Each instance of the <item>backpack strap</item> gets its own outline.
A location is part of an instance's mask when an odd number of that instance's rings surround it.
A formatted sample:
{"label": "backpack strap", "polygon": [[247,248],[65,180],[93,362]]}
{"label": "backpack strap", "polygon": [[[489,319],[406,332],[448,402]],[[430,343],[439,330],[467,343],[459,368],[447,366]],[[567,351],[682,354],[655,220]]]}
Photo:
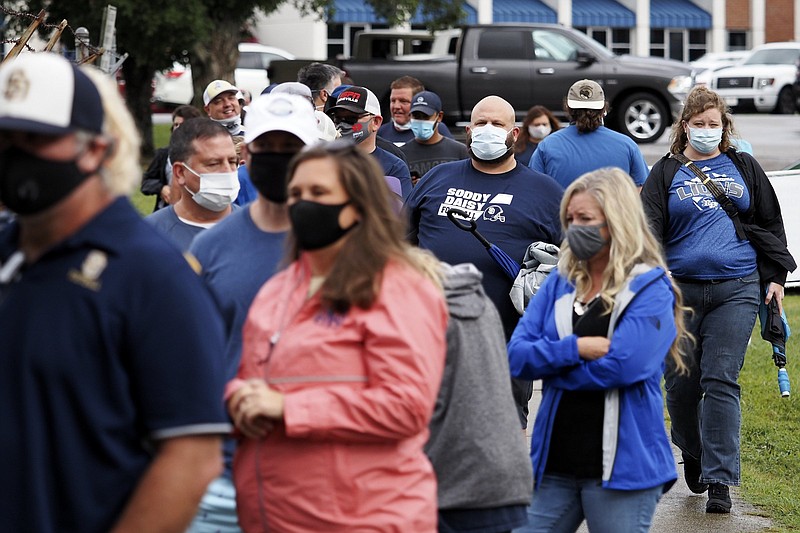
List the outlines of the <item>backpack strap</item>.
{"label": "backpack strap", "polygon": [[739,211],[717,183],[705,174],[696,164],[681,153],[676,153],[670,155],[697,176],[732,220],[736,231],[737,237],[741,240],[747,239],[742,222],[739,217]]}

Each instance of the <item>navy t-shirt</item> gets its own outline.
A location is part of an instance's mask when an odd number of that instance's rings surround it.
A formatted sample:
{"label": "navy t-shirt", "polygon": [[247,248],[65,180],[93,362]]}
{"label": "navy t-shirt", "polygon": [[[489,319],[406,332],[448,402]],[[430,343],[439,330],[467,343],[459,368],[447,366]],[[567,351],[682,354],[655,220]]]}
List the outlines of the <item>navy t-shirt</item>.
{"label": "navy t-shirt", "polygon": [[[0,470],[6,491],[0,501],[2,530],[48,532],[106,532],[113,527],[153,457],[154,441],[187,435],[227,433],[230,429],[222,402],[224,375],[220,354],[224,348],[224,325],[210,292],[177,249],[140,218],[127,199],[118,199],[89,223],[0,286]],[[16,250],[18,229],[14,224],[0,235],[0,263],[6,263]]]}
{"label": "navy t-shirt", "polygon": [[458,228],[447,218],[446,213],[451,208],[465,209],[476,221],[478,231],[487,239],[520,263],[528,246],[536,240],[561,245],[559,206],[564,191],[552,178],[518,164],[512,171],[501,174],[487,174],[474,169],[471,159],[438,165],[425,175],[412,192],[406,204],[410,219],[410,241],[432,251],[440,260],[453,264],[472,262],[483,274],[483,285],[489,297],[499,310],[507,339],[511,334],[519,317],[508,295],[513,282],[489,255],[484,247],[473,235]]}
{"label": "navy t-shirt", "polygon": [[411,179],[409,169],[405,162],[396,156],[385,150],[377,146],[371,154],[376,158],[383,169],[385,176],[392,176],[398,178],[401,184],[402,194],[404,200],[407,198],[412,188]]}

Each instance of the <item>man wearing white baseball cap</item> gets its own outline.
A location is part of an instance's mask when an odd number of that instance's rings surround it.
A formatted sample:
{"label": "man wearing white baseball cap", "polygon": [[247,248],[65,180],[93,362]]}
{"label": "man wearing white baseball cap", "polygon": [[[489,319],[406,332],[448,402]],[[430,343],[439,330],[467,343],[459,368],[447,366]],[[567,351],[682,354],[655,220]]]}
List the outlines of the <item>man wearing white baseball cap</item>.
{"label": "man wearing white baseball cap", "polygon": [[224,378],[219,354],[224,348],[224,325],[212,296],[178,250],[141,219],[126,196],[141,180],[138,133],[113,80],[100,72],[76,66],[54,53],[25,53],[0,65],[0,200],[19,216],[0,235],[0,343],[4,369],[0,373],[0,469],[7,490],[0,501],[4,531],[182,531],[187,526],[205,488],[221,469],[219,457],[220,435],[231,431],[221,401]]}
{"label": "man wearing white baseball cap", "polygon": [[[246,118],[245,145],[242,152],[250,177],[258,192],[256,200],[235,212],[217,225],[198,235],[191,244],[190,251],[202,265],[202,276],[215,294],[229,322],[229,335],[225,351],[226,377],[233,378],[238,368],[242,343],[241,331],[250,305],[259,289],[276,271],[284,250],[284,239],[290,227],[287,205],[286,174],[290,159],[305,146],[317,142],[318,132],[313,107],[306,98],[293,94],[273,93],[257,96],[250,104]],[[233,532],[238,530],[234,489],[231,476],[231,470],[235,441],[227,439],[224,444],[225,473],[212,483],[203,499],[190,532],[208,531],[213,524],[213,531]]]}
{"label": "man wearing white baseball cap", "polygon": [[583,174],[604,167],[619,167],[631,176],[636,185],[641,188],[649,172],[643,156],[637,145],[631,138],[607,128],[602,124],[609,108],[602,88],[596,81],[585,79],[574,83],[568,91],[565,108],[570,118],[570,125],[547,136],[538,146],[529,163],[529,167],[552,177],[564,188]]}
{"label": "man wearing white baseball cap", "polygon": [[203,95],[204,108],[209,117],[225,126],[228,131],[231,135],[244,135],[241,116],[243,97],[237,88],[225,80],[214,80],[205,89]]}

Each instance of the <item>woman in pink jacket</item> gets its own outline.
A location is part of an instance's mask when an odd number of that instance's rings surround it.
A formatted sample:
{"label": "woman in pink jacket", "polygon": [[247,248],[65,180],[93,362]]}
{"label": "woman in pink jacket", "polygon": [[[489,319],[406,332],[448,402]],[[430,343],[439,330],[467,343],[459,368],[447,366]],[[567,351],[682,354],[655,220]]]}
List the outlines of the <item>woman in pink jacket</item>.
{"label": "woman in pink jacket", "polygon": [[432,468],[423,451],[444,365],[447,310],[442,293],[423,272],[423,261],[403,243],[404,229],[391,206],[382,171],[372,157],[338,141],[302,152],[289,168],[289,213],[294,241],[290,254],[294,261],[262,287],[252,305],[243,332],[243,354],[237,378],[231,381],[226,392],[227,407],[242,438],[233,462],[240,524],[245,531],[406,532],[436,532],[436,483]]}

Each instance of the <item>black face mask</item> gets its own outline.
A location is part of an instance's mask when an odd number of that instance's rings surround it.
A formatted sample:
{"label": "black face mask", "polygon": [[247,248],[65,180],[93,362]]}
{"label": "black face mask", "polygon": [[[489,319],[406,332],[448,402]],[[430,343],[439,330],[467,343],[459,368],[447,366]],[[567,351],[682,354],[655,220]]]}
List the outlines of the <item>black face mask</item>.
{"label": "black face mask", "polygon": [[286,203],[288,197],[287,188],[287,172],[290,160],[294,157],[295,153],[261,152],[263,153],[252,153],[248,171],[251,180],[256,189],[267,199],[275,203],[282,204]]}
{"label": "black face mask", "polygon": [[48,209],[66,197],[85,180],[95,172],[84,173],[77,167],[77,160],[80,156],[70,161],[55,161],[43,159],[16,147],[10,147],[0,153],[0,201],[12,211],[20,215],[32,215]]}
{"label": "black face mask", "polygon": [[329,246],[337,241],[357,225],[357,222],[347,228],[342,229],[339,223],[339,214],[350,202],[339,204],[325,204],[304,200],[300,200],[289,207],[289,215],[293,231],[297,240],[299,247],[305,250],[315,250]]}

